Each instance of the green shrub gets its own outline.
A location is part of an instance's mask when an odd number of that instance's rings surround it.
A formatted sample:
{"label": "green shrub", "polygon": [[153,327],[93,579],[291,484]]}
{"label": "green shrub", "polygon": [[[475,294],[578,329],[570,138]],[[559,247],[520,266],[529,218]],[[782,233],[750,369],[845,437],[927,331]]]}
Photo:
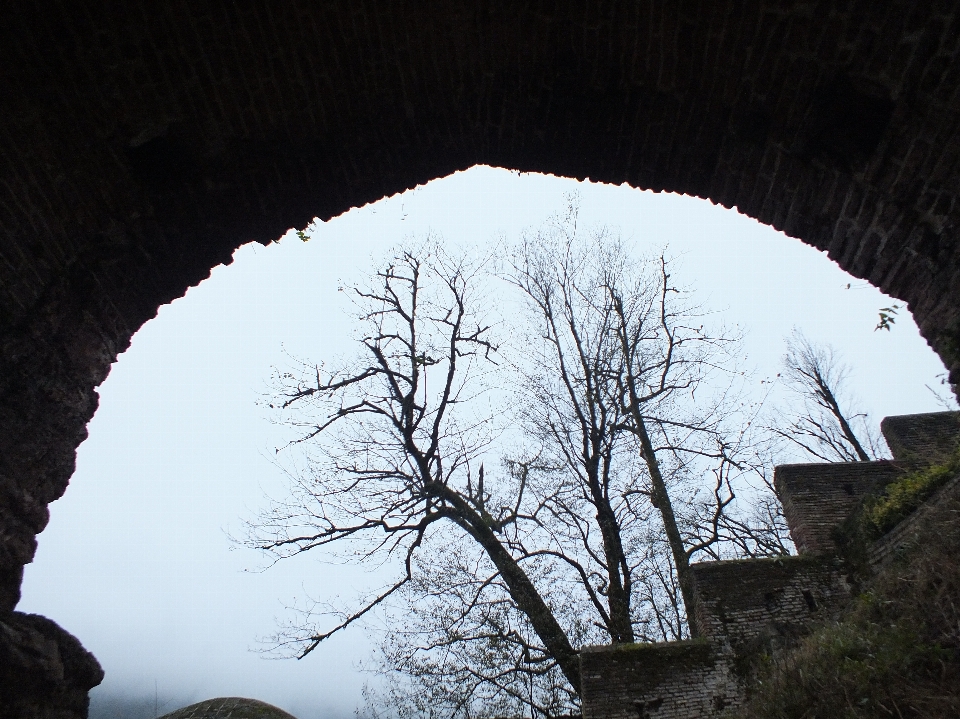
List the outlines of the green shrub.
{"label": "green shrub", "polygon": [[[952,656],[952,651],[937,644],[927,644],[913,628],[897,623],[886,626],[871,622],[851,622],[847,621],[825,627],[804,640],[798,649],[779,661],[769,660],[765,671],[761,671],[745,716],[754,719],[831,719],[841,717],[852,719],[889,716],[958,716],[960,696],[949,697],[939,677]],[[936,704],[946,704],[951,710],[938,714],[928,712]],[[957,667],[953,667],[952,681],[959,681]],[[928,711],[914,713],[923,704]]]}
{"label": "green shrub", "polygon": [[882,494],[865,502],[860,515],[860,519],[871,538],[879,538],[888,532],[916,509],[960,470],[960,454],[956,453],[949,462],[910,472],[887,486]]}

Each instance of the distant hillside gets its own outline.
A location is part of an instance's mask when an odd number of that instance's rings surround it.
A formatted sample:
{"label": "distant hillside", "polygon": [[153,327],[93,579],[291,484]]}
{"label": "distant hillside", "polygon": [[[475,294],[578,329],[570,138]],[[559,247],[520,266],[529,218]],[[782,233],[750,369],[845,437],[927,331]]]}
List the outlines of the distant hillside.
{"label": "distant hillside", "polygon": [[160,719],[297,719],[290,714],[274,706],[258,700],[234,697],[206,700],[180,709],[165,715]]}

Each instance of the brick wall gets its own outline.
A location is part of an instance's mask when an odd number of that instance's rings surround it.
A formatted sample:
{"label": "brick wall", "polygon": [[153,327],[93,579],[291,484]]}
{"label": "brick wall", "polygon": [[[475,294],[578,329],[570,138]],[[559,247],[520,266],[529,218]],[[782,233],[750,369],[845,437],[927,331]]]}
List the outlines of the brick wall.
{"label": "brick wall", "polygon": [[960,225],[960,196],[955,181],[960,164],[957,5],[949,3],[833,3],[823,7],[792,0],[601,3],[452,3],[433,0],[412,4],[351,0],[230,3],[178,0],[82,4],[37,0],[5,3],[0,16],[0,406],[0,612],[14,610],[24,563],[31,562],[50,502],[63,494],[97,400],[96,389],[138,328],[246,241],[270,242],[287,230],[479,163],[690,194],[734,208],[825,251],[846,270],[907,301],[925,336],[960,373],[960,250],[952,229]]}
{"label": "brick wall", "polygon": [[649,717],[659,719],[688,719],[717,716],[741,702],[745,677],[742,662],[762,651],[775,652],[789,645],[813,623],[834,616],[850,595],[838,561],[825,557],[786,557],[771,559],[696,563],[693,567],[698,604],[695,620],[702,635],[698,640],[669,643],[590,647],[581,652],[582,699],[584,719],[635,719]]}
{"label": "brick wall", "polygon": [[867,493],[878,490],[898,476],[904,470],[897,463],[885,460],[873,462],[781,465],[775,468],[774,482],[782,500],[784,513],[793,540],[799,554],[830,554],[836,551],[833,535],[834,531],[846,518]]}
{"label": "brick wall", "polygon": [[[775,469],[775,483],[783,498],[786,517],[800,556],[699,563],[692,566],[697,603],[693,619],[702,638],[690,642],[587,648],[581,655],[584,719],[680,719],[719,716],[724,710],[738,705],[753,671],[751,659],[765,653],[776,653],[792,646],[813,624],[838,616],[849,599],[851,591],[843,563],[835,553],[833,532],[869,493],[878,491],[905,471],[898,461],[787,465]],[[938,461],[951,452],[960,436],[960,412],[885,418],[884,433],[898,459]],[[932,506],[944,498],[960,496],[960,476],[956,477],[870,549],[868,559],[875,566],[890,559],[911,538]]]}
{"label": "brick wall", "polygon": [[584,719],[642,719],[667,717],[671,719],[698,719],[721,715],[724,710],[738,705],[740,693],[733,672],[729,653],[722,644],[705,640],[646,645],[628,645],[620,648],[588,647],[581,652],[582,700]]}
{"label": "brick wall", "polygon": [[894,416],[884,418],[881,423],[881,430],[894,458],[908,463],[935,464],[946,460],[956,451],[960,426],[960,412],[931,413]]}
{"label": "brick wall", "polygon": [[794,637],[813,622],[830,617],[845,603],[850,591],[839,562],[833,557],[790,557],[699,563],[692,566],[698,600],[695,619],[702,636],[727,640],[737,654],[762,647],[777,646]]}
{"label": "brick wall", "polygon": [[944,486],[922,506],[902,521],[887,534],[870,547],[867,557],[870,564],[876,567],[896,557],[901,548],[910,545],[918,529],[923,526],[926,516],[937,504],[946,499],[960,498],[960,474]]}

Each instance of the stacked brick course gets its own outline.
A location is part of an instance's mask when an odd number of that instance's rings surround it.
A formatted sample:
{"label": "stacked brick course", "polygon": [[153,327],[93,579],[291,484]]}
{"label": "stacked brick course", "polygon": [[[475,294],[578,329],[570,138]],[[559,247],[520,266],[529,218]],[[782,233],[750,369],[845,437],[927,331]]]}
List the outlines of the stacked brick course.
{"label": "stacked brick course", "polygon": [[698,600],[695,617],[701,636],[724,639],[736,650],[757,646],[776,638],[796,636],[796,628],[830,615],[849,595],[849,588],[843,578],[841,565],[835,557],[791,556],[787,557],[699,563],[692,566]]}
{"label": "stacked brick course", "polygon": [[596,647],[583,649],[581,656],[583,717],[588,719],[643,719],[665,717],[672,719],[698,719],[715,715],[737,704],[740,694],[729,653],[722,644],[704,639],[653,645],[630,645],[618,648]]}
{"label": "stacked brick course", "polygon": [[[885,418],[881,427],[897,460],[856,463],[789,465],[776,468],[776,485],[784,500],[784,513],[800,556],[700,563],[693,566],[697,606],[693,619],[702,638],[693,641],[618,647],[591,647],[581,653],[584,719],[681,719],[720,716],[741,703],[750,674],[749,660],[762,652],[775,653],[787,647],[815,623],[837,615],[850,597],[850,590],[834,539],[837,530],[867,495],[878,492],[921,457],[938,462],[953,453],[960,438],[960,413],[951,412]],[[941,488],[928,502],[869,548],[868,559],[875,565],[889,559],[922,523],[925,512],[942,497],[960,495],[960,475]]]}

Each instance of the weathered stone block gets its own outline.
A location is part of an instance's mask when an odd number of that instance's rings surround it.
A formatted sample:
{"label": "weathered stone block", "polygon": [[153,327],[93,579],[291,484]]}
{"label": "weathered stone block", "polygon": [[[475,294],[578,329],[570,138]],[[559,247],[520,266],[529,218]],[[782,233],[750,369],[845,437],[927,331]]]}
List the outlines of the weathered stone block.
{"label": "weathered stone block", "polygon": [[81,646],[80,641],[45,617],[14,612],[0,616],[0,719],[18,717],[35,717],[45,719],[86,719],[89,702],[88,691],[102,682],[104,673],[96,659]]}
{"label": "weathered stone block", "polygon": [[791,536],[799,554],[831,554],[836,552],[835,532],[857,505],[868,493],[877,491],[903,472],[903,468],[895,462],[882,460],[874,462],[801,464],[780,465],[775,469],[774,482],[781,499]]}
{"label": "weathered stone block", "polygon": [[960,412],[941,412],[933,413],[893,416],[884,418],[881,423],[881,431],[895,459],[908,464],[937,464],[950,458],[957,449],[960,432]]}
{"label": "weathered stone block", "polygon": [[739,702],[740,693],[732,669],[729,652],[721,643],[701,639],[691,641],[655,644],[636,644],[584,648],[581,653],[583,719],[636,719],[641,718],[698,719],[719,715]]}

